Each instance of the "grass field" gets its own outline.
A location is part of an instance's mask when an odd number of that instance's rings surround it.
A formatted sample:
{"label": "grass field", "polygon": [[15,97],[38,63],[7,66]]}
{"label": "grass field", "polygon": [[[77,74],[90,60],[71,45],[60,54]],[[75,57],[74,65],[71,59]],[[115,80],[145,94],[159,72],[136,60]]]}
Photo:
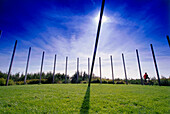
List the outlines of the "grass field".
{"label": "grass field", "polygon": [[29,85],[7,86],[9,87],[1,86],[0,89],[0,113],[161,113],[166,114],[170,113],[170,87],[160,86],[162,87],[156,86],[152,86],[130,85],[117,85],[101,84],[103,85],[97,84],[92,84],[90,88],[88,88],[87,84],[44,84],[40,85]]}

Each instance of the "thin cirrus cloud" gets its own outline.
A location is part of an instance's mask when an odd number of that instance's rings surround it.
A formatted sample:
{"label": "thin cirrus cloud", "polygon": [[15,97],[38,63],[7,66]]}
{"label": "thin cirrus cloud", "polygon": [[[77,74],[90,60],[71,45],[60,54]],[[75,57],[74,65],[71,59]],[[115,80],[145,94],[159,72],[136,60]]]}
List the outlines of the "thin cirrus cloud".
{"label": "thin cirrus cloud", "polygon": [[[29,47],[32,47],[31,57],[30,61],[29,70],[30,73],[39,72],[42,53],[42,51],[45,51],[45,55],[43,71],[45,72],[52,71],[53,65],[54,54],[57,54],[57,63],[56,72],[65,73],[65,57],[68,56],[68,73],[71,77],[76,70],[76,61],[78,56],[80,59],[80,71],[87,71],[87,58],[92,59],[93,51],[95,40],[97,28],[97,24],[95,20],[96,17],[100,8],[92,10],[87,13],[81,14],[76,14],[69,8],[65,8],[62,13],[58,10],[57,10],[56,6],[52,6],[48,10],[44,10],[39,14],[40,18],[36,17],[37,18],[21,25],[24,27],[26,26],[25,31],[18,34],[20,35],[15,35],[15,39],[19,40],[13,66],[12,73],[20,72],[23,73],[25,72],[25,68],[28,50]],[[132,16],[128,15],[126,9],[128,4],[124,4],[119,7],[117,11],[107,9],[108,7],[106,3],[106,7],[104,14],[107,18],[106,22],[102,24],[102,27],[99,42],[97,55],[96,59],[95,64],[94,74],[99,76],[99,62],[98,57],[102,57],[102,77],[111,78],[110,55],[114,56],[113,57],[114,71],[115,78],[124,78],[124,72],[123,70],[121,54],[124,53],[126,62],[128,78],[139,78],[139,76],[135,50],[139,48],[139,53],[141,61],[142,73],[147,72],[149,73],[150,77],[156,77],[152,56],[149,44],[153,42],[155,51],[160,72],[161,75],[168,77],[170,73],[168,70],[170,68],[167,62],[170,61],[169,57],[170,57],[169,51],[166,45],[166,41],[162,40],[158,40],[160,36],[159,32],[162,26],[160,24],[154,25],[157,23],[157,19],[152,19],[152,15],[148,15],[147,12],[149,10],[148,6],[144,11],[140,11],[138,16],[134,18]],[[5,72],[7,72],[11,54],[12,52],[13,45],[11,42],[11,46],[7,48],[1,49],[0,54],[1,54],[0,59],[4,61],[0,65],[0,69]],[[93,5],[97,4],[95,0],[91,0]],[[152,33],[157,34],[152,36]]]}

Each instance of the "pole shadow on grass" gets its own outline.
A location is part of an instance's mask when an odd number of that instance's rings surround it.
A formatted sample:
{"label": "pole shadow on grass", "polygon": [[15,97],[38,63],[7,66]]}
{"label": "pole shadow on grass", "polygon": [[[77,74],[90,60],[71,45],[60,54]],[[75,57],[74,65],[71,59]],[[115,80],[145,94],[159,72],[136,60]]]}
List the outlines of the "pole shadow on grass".
{"label": "pole shadow on grass", "polygon": [[87,87],[86,94],[85,94],[83,102],[80,110],[80,114],[85,114],[89,113],[90,104],[89,106],[90,98],[90,87]]}

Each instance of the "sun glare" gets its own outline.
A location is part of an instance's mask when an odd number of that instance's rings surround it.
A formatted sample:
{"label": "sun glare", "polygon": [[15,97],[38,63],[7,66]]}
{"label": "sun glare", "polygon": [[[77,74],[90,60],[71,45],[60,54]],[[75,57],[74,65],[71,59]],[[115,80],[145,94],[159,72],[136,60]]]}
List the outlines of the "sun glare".
{"label": "sun glare", "polygon": [[[108,19],[109,18],[103,15],[102,19],[102,23],[107,22]],[[99,21],[100,13],[95,17],[95,20],[98,24]]]}

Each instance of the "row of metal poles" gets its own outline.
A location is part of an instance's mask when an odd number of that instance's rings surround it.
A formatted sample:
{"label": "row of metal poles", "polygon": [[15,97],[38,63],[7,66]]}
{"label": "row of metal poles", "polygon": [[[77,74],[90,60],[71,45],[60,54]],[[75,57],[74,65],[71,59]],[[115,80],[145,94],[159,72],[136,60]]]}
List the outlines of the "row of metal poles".
{"label": "row of metal poles", "polygon": [[[12,66],[15,53],[17,44],[17,40],[16,40],[13,51],[10,64],[9,68],[8,75],[6,82],[6,86],[8,86],[8,84],[10,76]],[[150,44],[151,49],[152,53],[155,66],[157,76],[159,85],[161,85],[160,82],[159,72],[158,69],[156,60],[154,50],[152,44]],[[139,56],[138,50],[136,49],[137,60],[138,64],[139,72],[141,80],[141,85],[143,85],[144,84],[142,76],[140,61]],[[27,61],[26,66],[25,75],[24,82],[26,85],[27,73],[29,62],[31,50],[31,46],[29,49]],[[128,84],[127,78],[126,67],[125,62],[124,55],[122,52],[122,59],[123,63],[124,71],[125,76],[126,84]],[[40,72],[40,82],[38,83],[41,83],[42,69],[43,69],[44,57],[45,52],[43,50],[42,57]],[[113,83],[114,85],[114,79],[113,64],[112,56],[110,56],[111,64],[112,77]],[[100,77],[100,83],[102,83],[101,61],[101,57],[99,57],[99,61]],[[56,66],[56,55],[55,53],[54,61],[53,76],[53,78],[52,83],[54,83],[55,68]],[[66,57],[66,61],[65,74],[65,83],[67,83],[67,71],[68,57]],[[77,58],[77,82],[78,84],[79,70],[79,58]],[[90,58],[88,58],[88,77],[90,73]],[[167,38],[169,38],[168,35]]]}
{"label": "row of metal poles", "polygon": [[[90,87],[91,78],[92,78],[93,69],[95,61],[95,58],[97,50],[98,43],[100,31],[102,20],[103,12],[104,10],[105,0],[102,0],[101,10],[100,11],[100,15],[97,31],[95,46],[94,51],[92,62],[90,75],[89,78],[89,82],[88,86]],[[14,56],[17,43],[17,42],[16,40],[15,44],[11,60],[9,70],[7,79],[6,83],[6,87],[8,84],[9,79],[12,66]],[[154,62],[157,75],[158,79],[159,86],[160,84],[161,86],[160,81],[159,74],[157,65],[155,56],[152,44],[150,44],[153,57]],[[141,83],[143,86],[143,81],[142,76],[140,62],[139,57],[138,50],[136,50],[137,57],[139,69],[139,71],[141,79]],[[31,48],[29,48],[29,52],[27,62],[25,75],[25,79],[24,82],[26,83],[27,72],[29,61],[30,54],[31,50]],[[124,69],[125,76],[126,82],[126,84],[128,84],[127,79],[126,69],[124,57],[123,53],[122,52],[122,57]],[[43,65],[44,55],[45,52],[43,51],[41,66],[40,75],[40,84],[41,82],[41,78]],[[113,71],[112,56],[111,57],[111,65],[112,71],[113,85],[114,83],[114,76]],[[67,65],[68,57],[66,57],[66,63],[65,78],[65,82],[66,84],[67,69]],[[54,82],[55,67],[56,61],[56,54],[55,56],[54,64],[53,79],[53,84]],[[100,83],[101,81],[101,59],[99,56],[100,72]],[[77,70],[78,72],[79,63],[79,59],[77,59]],[[167,36],[168,41],[169,45],[170,48],[170,43],[169,36]],[[78,75],[79,75],[77,71],[77,83],[78,81]],[[88,76],[89,74],[89,67],[88,69]],[[0,37],[1,35],[1,29],[0,31]],[[89,62],[89,59],[88,60]]]}

